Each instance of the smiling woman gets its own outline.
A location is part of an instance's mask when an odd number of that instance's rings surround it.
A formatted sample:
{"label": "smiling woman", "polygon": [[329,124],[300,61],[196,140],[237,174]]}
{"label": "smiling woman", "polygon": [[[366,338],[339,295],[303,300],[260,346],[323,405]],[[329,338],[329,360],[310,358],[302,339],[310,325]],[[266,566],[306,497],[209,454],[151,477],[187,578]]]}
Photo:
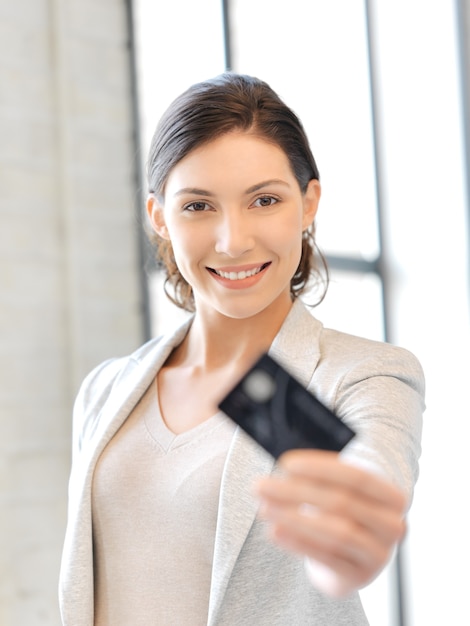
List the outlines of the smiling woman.
{"label": "smiling woman", "polygon": [[[150,623],[233,626],[243,624],[278,626],[306,623],[366,625],[367,620],[357,591],[374,579],[387,563],[405,531],[404,515],[410,503],[418,471],[424,384],[421,367],[413,355],[402,349],[324,328],[298,297],[318,272],[314,248],[314,222],[320,199],[319,174],[303,128],[297,117],[262,80],[229,73],[190,87],[170,107],[157,128],[150,151],[147,211],[174,301],[194,315],[165,336],[152,340],[127,358],[108,361],[89,374],[78,395],[75,412],[75,449],[70,492],[70,519],[63,556],[61,590],[63,619],[66,626],[145,626]],[[357,433],[343,451],[290,450],[276,462],[218,410],[219,402],[260,355],[268,351]]]}
{"label": "smiling woman", "polygon": [[[149,191],[157,198],[162,194],[170,172],[176,164],[180,164],[188,154],[197,149],[202,150],[209,141],[231,133],[245,133],[260,138],[282,153],[282,157],[289,165],[289,174],[294,176],[301,192],[305,193],[309,184],[314,180],[319,194],[319,172],[310,148],[307,136],[299,119],[265,83],[253,81],[249,90],[238,79],[228,80],[226,74],[209,82],[199,83],[179,96],[162,117],[154,134],[150,147],[148,165]],[[324,285],[324,289],[320,291],[319,302],[323,298],[328,280],[326,266],[322,275],[319,268],[324,266],[322,254],[314,255],[314,222],[303,231],[301,261],[291,282],[292,295],[298,295],[303,291],[307,283],[315,278],[319,286]],[[159,256],[167,270],[167,294],[177,305],[193,311],[193,296],[191,288],[181,275],[175,262],[170,244],[157,239],[156,244]],[[256,192],[260,183],[265,183],[263,178],[244,190],[247,194]],[[200,184],[191,185],[193,191],[211,191]],[[248,157],[246,152],[240,155],[239,162]],[[199,107],[197,116],[193,107]],[[272,174],[265,180],[272,180]],[[218,86],[217,93],[213,89]]]}

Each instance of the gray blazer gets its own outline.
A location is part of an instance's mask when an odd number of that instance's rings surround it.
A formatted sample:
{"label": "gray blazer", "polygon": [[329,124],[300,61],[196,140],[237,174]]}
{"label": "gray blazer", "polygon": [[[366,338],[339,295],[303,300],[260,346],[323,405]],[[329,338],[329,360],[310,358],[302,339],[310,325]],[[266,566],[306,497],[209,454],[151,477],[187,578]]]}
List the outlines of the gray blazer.
{"label": "gray blazer", "polygon": [[[421,367],[413,355],[403,349],[326,329],[297,300],[272,344],[269,352],[306,386],[356,430],[357,435],[342,453],[347,461],[368,466],[383,473],[407,491],[410,501],[418,472],[424,391],[424,381]],[[339,601],[330,599],[315,590],[307,578],[302,560],[278,549],[267,541],[263,524],[256,517],[256,504],[251,491],[254,478],[273,472],[273,459],[240,431],[236,430],[222,476],[209,608],[208,626],[250,625],[263,626],[313,625],[360,626],[368,624],[357,593]],[[169,335],[150,341],[129,357],[108,361],[96,368],[85,380],[78,394],[74,410],[73,460],[69,488],[68,522],[63,552],[60,581],[60,601],[64,626],[93,626],[93,566],[91,488],[94,468],[101,453],[140,399],[175,346],[181,342],[190,324],[190,320]]]}

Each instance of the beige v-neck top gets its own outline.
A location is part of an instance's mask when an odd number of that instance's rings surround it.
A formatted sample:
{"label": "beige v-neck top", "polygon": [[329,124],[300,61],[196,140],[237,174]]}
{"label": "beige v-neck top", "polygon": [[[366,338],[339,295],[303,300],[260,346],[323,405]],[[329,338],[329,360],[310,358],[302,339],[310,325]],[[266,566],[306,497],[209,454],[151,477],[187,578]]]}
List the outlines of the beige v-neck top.
{"label": "beige v-neck top", "polygon": [[160,413],[156,385],[152,384],[130,416],[105,449],[98,462],[94,476],[92,494],[93,535],[95,578],[95,626],[148,626],[150,614],[153,624],[199,626],[207,623],[213,553],[221,475],[235,426],[225,415],[218,414],[189,431],[176,435],[168,429]]}

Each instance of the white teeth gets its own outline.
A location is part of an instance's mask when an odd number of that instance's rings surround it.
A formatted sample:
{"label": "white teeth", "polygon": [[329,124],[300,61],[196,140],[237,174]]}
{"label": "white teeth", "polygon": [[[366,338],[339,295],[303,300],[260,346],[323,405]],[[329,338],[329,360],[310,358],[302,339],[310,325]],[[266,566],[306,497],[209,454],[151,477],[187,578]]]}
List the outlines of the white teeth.
{"label": "white teeth", "polygon": [[237,272],[225,272],[217,270],[214,270],[218,275],[226,279],[234,281],[237,280],[242,280],[248,277],[255,275],[261,271],[261,265],[260,267],[249,270]]}

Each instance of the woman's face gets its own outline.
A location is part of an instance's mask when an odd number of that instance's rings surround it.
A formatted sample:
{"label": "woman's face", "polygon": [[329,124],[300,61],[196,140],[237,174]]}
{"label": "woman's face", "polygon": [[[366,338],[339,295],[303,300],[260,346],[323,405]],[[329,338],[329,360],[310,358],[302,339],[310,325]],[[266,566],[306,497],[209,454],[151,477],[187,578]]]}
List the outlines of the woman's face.
{"label": "woman's face", "polygon": [[280,148],[251,134],[235,132],[225,135],[192,151],[173,168],[166,182],[164,198],[161,204],[152,196],[148,199],[148,212],[154,228],[160,236],[171,241],[176,262],[181,273],[192,287],[197,311],[209,308],[229,317],[241,319],[251,317],[270,307],[285,307],[287,313],[291,305],[290,282],[300,260],[302,231],[310,225],[315,216],[320,195],[319,181],[311,180],[306,192],[302,193],[285,154]]}

